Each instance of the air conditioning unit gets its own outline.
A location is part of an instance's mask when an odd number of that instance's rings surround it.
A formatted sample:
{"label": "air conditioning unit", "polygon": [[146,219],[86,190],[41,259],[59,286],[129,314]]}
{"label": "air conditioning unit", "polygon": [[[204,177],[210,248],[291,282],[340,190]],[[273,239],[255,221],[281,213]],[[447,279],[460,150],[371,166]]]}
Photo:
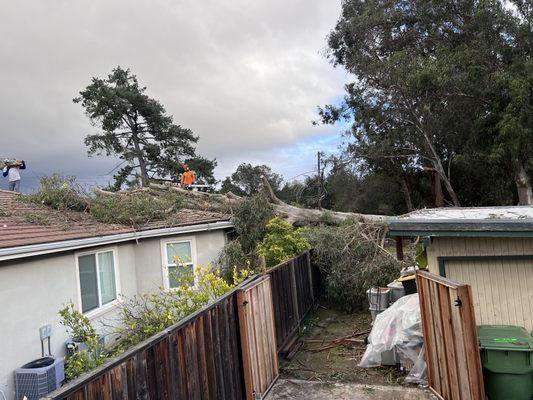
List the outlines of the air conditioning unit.
{"label": "air conditioning unit", "polygon": [[57,358],[49,356],[40,358],[26,364],[15,370],[15,378],[16,400],[23,400],[25,396],[29,400],[37,400],[60,387],[65,378],[64,371],[64,362],[63,358]]}

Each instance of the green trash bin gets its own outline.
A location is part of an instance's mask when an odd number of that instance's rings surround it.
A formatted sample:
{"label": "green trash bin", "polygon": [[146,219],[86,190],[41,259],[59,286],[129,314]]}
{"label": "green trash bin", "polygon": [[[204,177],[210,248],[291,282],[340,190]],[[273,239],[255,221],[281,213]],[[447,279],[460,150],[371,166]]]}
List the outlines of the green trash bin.
{"label": "green trash bin", "polygon": [[533,338],[523,327],[500,325],[480,325],[478,329],[478,336],[481,352],[481,357],[486,393],[490,400],[533,400]]}

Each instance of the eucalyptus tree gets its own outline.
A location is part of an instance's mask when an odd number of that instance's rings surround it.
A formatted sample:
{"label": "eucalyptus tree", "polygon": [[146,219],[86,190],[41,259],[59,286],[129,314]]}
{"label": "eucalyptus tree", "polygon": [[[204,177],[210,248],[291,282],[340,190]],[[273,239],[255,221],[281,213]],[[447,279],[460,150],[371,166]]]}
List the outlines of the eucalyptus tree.
{"label": "eucalyptus tree", "polygon": [[[429,168],[435,171],[445,188],[452,203],[458,207],[460,201],[452,180],[453,161],[455,156],[479,150],[475,145],[481,142],[493,156],[499,151],[504,154],[502,158],[519,160],[513,168],[518,172],[524,165],[525,152],[517,152],[517,146],[529,150],[529,135],[526,131],[529,112],[520,100],[525,96],[527,85],[522,84],[522,94],[512,94],[516,77],[506,80],[517,59],[524,61],[528,56],[518,50],[519,34],[527,37],[529,32],[519,20],[497,0],[469,0],[460,2],[449,0],[344,0],[340,18],[328,38],[329,56],[334,65],[343,67],[355,78],[346,87],[346,94],[342,104],[327,106],[320,111],[323,123],[332,123],[345,118],[352,125],[346,134],[353,140],[346,150],[371,165],[388,164],[387,168],[399,171],[403,170]],[[510,95],[506,98],[500,94],[502,89]],[[524,140],[515,140],[518,134]]]}

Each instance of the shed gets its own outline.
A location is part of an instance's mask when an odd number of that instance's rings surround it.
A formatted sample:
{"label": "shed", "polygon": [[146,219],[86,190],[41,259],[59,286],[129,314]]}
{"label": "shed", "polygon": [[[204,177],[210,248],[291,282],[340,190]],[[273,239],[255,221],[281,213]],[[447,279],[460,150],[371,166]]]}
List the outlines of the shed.
{"label": "shed", "polygon": [[512,206],[507,207],[455,208],[424,209],[391,219],[389,225],[390,235],[397,238],[420,237],[426,249],[429,269],[432,273],[437,274],[458,282],[471,285],[477,324],[502,324],[523,326],[530,332],[533,328],[533,206]]}

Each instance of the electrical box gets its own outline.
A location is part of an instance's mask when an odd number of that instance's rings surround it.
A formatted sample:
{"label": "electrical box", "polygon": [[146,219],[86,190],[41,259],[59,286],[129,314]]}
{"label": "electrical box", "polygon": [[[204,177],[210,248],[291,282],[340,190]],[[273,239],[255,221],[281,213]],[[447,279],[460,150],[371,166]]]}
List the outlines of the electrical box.
{"label": "electrical box", "polygon": [[39,328],[39,332],[41,341],[42,341],[51,337],[52,331],[51,323],[46,325],[44,325]]}

